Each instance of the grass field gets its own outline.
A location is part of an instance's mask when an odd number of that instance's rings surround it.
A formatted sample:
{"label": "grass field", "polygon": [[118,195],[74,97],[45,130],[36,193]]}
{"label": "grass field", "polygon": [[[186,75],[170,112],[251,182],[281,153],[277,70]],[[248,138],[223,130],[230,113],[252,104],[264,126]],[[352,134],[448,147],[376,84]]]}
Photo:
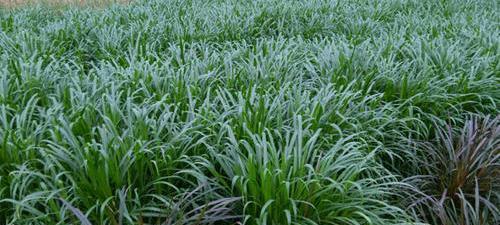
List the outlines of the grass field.
{"label": "grass field", "polygon": [[0,7],[7,8],[11,8],[9,9],[20,7],[33,7],[34,5],[49,6],[53,8],[56,7],[72,7],[77,6],[82,7],[80,6],[89,7],[102,7],[111,5],[117,3],[124,4],[128,4],[132,2],[131,0],[0,0]]}
{"label": "grass field", "polygon": [[103,7],[56,7],[44,5],[3,6],[0,10],[0,224],[76,224],[91,225],[160,224],[164,225],[211,224],[284,225],[289,224],[375,225],[408,224],[456,225],[500,225],[500,11],[496,0],[220,0],[185,0],[145,1],[137,0],[130,4],[114,4]]}

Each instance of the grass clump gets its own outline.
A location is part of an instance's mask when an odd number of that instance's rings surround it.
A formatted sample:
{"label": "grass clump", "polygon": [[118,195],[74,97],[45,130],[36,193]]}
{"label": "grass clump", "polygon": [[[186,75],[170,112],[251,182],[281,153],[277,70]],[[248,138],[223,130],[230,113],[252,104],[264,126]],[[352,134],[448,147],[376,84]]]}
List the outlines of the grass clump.
{"label": "grass clump", "polygon": [[499,35],[497,2],[489,0],[407,1],[379,0],[340,1],[328,0],[298,1],[265,0],[249,1],[155,0],[113,5],[98,9],[90,7],[47,7],[39,5],[0,9],[0,224],[245,224],[254,225],[309,224],[493,224],[499,221],[498,141],[500,93],[498,87]]}
{"label": "grass clump", "polygon": [[363,144],[353,141],[348,137],[341,139],[324,150],[319,143],[321,132],[314,132],[309,127],[303,128],[301,117],[295,119],[293,127],[283,135],[278,132],[267,130],[260,134],[249,133],[249,140],[238,141],[229,127],[227,131],[229,136],[223,153],[214,152],[214,161],[221,165],[221,173],[217,172],[215,166],[208,162],[214,174],[232,195],[242,196],[242,206],[247,224],[346,224],[367,223],[382,224],[399,222],[404,222],[404,213],[398,208],[385,203],[382,199],[389,197],[396,187],[403,184],[398,184],[395,178],[388,174],[384,175],[384,169],[375,163],[373,159],[373,154],[367,155],[362,152]]}
{"label": "grass clump", "polygon": [[418,188],[415,195],[415,201],[411,206],[426,221],[435,224],[494,224],[500,221],[498,207],[500,200],[498,195],[499,185],[499,160],[500,142],[499,117],[493,118],[487,117],[483,119],[473,117],[466,120],[464,126],[460,131],[448,125],[444,128],[437,129],[435,141],[428,143],[422,143],[422,153],[427,155],[418,157],[424,161],[420,163],[423,174],[410,179]]}

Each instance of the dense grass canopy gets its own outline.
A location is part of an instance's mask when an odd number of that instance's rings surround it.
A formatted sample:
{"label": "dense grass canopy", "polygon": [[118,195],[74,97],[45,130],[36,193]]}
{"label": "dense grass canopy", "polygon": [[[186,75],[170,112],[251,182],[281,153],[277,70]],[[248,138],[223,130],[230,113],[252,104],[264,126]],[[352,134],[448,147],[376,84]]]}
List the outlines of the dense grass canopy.
{"label": "dense grass canopy", "polygon": [[360,225],[413,224],[458,225],[495,225],[500,223],[500,38],[498,1],[494,0],[212,0],[138,0],[130,4],[116,4],[106,7],[45,6],[39,5],[0,9],[0,224],[116,224],[238,224],[259,225],[304,224]]}

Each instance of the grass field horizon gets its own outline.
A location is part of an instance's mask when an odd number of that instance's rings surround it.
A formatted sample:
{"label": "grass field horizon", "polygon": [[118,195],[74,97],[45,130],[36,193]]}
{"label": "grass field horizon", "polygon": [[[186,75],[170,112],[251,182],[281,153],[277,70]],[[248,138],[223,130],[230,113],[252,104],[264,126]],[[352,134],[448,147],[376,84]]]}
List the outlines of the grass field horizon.
{"label": "grass field horizon", "polygon": [[116,1],[102,1],[98,8],[73,5],[35,4],[0,5],[0,224],[18,225],[60,225],[64,224],[103,225],[149,224],[160,225],[222,224],[235,225],[496,225],[500,223],[500,41],[498,1],[494,0],[336,0],[156,0],[148,1],[136,0],[129,4],[121,4]]}

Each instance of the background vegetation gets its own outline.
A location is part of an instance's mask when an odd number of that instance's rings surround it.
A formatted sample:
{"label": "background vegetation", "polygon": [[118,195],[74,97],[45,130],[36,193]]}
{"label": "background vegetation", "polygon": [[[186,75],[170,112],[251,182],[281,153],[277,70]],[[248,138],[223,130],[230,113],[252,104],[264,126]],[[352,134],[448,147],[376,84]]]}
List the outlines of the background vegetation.
{"label": "background vegetation", "polygon": [[279,224],[381,224],[494,225],[500,223],[500,141],[499,110],[500,92],[499,19],[498,0],[352,0],[247,0],[157,0],[102,8],[48,7],[40,5],[0,10],[0,224],[248,224],[252,225]]}

